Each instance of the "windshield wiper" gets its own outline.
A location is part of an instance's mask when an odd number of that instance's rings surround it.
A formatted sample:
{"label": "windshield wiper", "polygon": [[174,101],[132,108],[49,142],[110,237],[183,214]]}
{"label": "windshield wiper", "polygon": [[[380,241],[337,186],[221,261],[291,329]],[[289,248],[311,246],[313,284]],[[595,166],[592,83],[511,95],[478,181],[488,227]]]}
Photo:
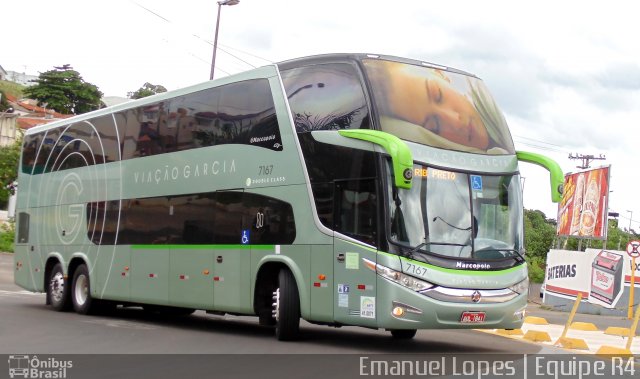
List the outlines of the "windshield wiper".
{"label": "windshield wiper", "polygon": [[404,254],[406,258],[415,259],[414,254],[415,253],[419,251],[422,247],[430,245],[430,243],[428,242],[423,242],[413,248]]}
{"label": "windshield wiper", "polygon": [[476,254],[480,252],[487,251],[509,252],[516,254],[512,257],[517,260],[520,264],[521,263],[526,261],[524,255],[523,255],[519,252],[520,251],[515,249],[501,248],[496,248],[489,247],[478,250],[475,251]]}
{"label": "windshield wiper", "polygon": [[[419,251],[422,247],[427,246],[433,245],[446,246],[457,246],[461,247],[468,246],[470,245],[457,243],[439,242],[423,242],[409,250],[405,255],[407,257],[414,259],[413,254]],[[427,252],[429,252],[430,253],[431,252],[427,250]]]}

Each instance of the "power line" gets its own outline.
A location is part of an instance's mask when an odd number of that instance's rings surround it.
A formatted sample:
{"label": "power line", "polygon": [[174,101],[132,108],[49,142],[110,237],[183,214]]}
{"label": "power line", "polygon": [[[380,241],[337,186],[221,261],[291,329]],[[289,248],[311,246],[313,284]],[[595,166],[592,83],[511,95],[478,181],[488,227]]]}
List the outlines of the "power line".
{"label": "power line", "polygon": [[577,153],[574,157],[573,153],[570,153],[568,157],[569,159],[574,160],[580,160],[582,161],[582,165],[576,167],[582,169],[586,169],[590,168],[590,165],[591,161],[596,160],[606,160],[606,155],[605,157],[602,153],[597,157],[591,154],[583,154]]}
{"label": "power line", "polygon": [[[174,26],[176,25],[168,19],[164,17],[158,13],[148,8],[141,5],[134,0],[128,0],[142,9],[148,12],[161,19],[165,22],[171,24]],[[257,67],[256,66],[235,55],[223,48],[218,43],[218,48],[230,56],[248,65],[253,68]],[[202,41],[212,46],[213,46],[213,42],[210,41],[196,34],[190,33],[183,29],[184,28],[179,28],[185,33]],[[269,60],[256,55],[244,52],[245,53],[268,62],[271,63],[273,62]],[[222,70],[224,72],[228,74],[226,71]]]}
{"label": "power line", "polygon": [[152,14],[165,21],[166,22],[171,23],[170,21],[157,13],[151,10],[132,0],[129,0],[133,3],[144,10]]}
{"label": "power line", "polygon": [[564,146],[556,144],[551,143],[544,141],[531,138],[522,136],[515,136],[514,134],[514,138],[515,137],[528,140],[535,142],[547,144],[549,145],[558,147],[563,148]]}
{"label": "power line", "polygon": [[270,63],[274,63],[274,61],[269,59],[263,58],[261,57],[246,51],[222,44],[219,41],[218,46],[222,46],[221,45],[226,48],[229,49],[235,50],[241,53],[246,54],[250,56],[264,61]]}
{"label": "power line", "polygon": [[542,150],[566,154],[568,152],[553,147],[547,146],[543,146],[536,144],[526,142],[516,141],[519,144],[527,146],[536,148]]}

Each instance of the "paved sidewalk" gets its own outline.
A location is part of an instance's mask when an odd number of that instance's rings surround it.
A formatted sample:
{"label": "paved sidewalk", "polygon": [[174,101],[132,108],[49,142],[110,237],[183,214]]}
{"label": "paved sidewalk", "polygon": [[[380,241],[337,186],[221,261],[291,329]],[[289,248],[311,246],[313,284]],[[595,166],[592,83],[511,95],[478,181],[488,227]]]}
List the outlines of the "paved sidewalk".
{"label": "paved sidewalk", "polygon": [[[569,352],[574,353],[594,354],[603,346],[612,347],[622,349],[627,345],[628,337],[604,334],[605,330],[610,327],[631,328],[633,320],[629,320],[625,317],[584,314],[577,313],[572,322],[590,323],[597,327],[597,331],[584,331],[570,328],[565,337],[583,340],[589,349],[565,349]],[[545,333],[550,337],[550,341],[538,342],[530,342],[548,346],[561,346],[556,344],[563,332],[569,317],[570,308],[566,310],[553,310],[544,306],[539,296],[540,285],[532,284],[530,288],[529,302],[526,313],[526,317],[535,317],[542,318],[547,321],[548,325],[542,325],[526,322],[521,329],[522,334],[508,335],[502,335],[506,338],[524,340],[524,335],[530,331],[541,332]],[[640,327],[632,341],[631,351],[636,357],[636,361],[640,363]],[[498,330],[485,330],[489,333],[498,333]]]}
{"label": "paved sidewalk", "polygon": [[[582,339],[588,345],[588,350],[576,349],[566,349],[573,353],[587,353],[594,354],[603,346],[613,347],[622,349],[627,345],[628,337],[615,336],[604,334],[604,330],[592,331],[586,331],[570,329],[565,337],[571,338]],[[561,335],[564,329],[564,325],[555,324],[541,325],[525,323],[522,328],[523,334],[525,334],[529,331],[546,332],[550,337],[551,341],[545,342],[534,342],[542,345],[551,346],[556,346],[555,344]],[[640,356],[640,337],[636,336],[632,342],[631,351],[635,356]],[[512,335],[505,337],[509,338],[523,340],[523,335]],[[494,333],[497,331],[488,331]]]}

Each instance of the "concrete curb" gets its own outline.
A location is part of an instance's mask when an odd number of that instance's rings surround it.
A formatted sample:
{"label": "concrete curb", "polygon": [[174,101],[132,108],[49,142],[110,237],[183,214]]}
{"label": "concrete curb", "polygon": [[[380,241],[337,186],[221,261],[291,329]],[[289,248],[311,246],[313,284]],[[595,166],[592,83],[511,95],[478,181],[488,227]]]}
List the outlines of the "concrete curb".
{"label": "concrete curb", "polygon": [[[635,337],[630,350],[626,350],[625,346],[628,340],[626,336],[607,334],[603,331],[581,330],[571,329],[568,336],[561,338],[565,327],[562,325],[554,324],[542,325],[525,322],[522,327],[520,333],[524,332],[524,336],[518,333],[506,333],[500,329],[494,330],[485,330],[486,332],[506,338],[514,339],[525,342],[534,343],[539,345],[561,347],[572,353],[580,353],[602,355],[627,356],[630,352],[631,354],[640,355],[640,338]],[[609,328],[614,331],[625,328]],[[532,320],[538,322],[539,320]]]}

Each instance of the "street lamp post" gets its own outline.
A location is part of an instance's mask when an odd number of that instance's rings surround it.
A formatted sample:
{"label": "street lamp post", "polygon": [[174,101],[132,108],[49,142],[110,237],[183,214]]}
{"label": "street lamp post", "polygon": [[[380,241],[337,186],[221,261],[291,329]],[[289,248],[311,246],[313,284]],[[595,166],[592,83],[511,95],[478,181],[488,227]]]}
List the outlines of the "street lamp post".
{"label": "street lamp post", "polygon": [[240,1],[238,0],[223,0],[217,2],[218,6],[218,11],[215,32],[213,50],[210,75],[210,80],[214,79],[214,74],[216,55],[217,48],[218,32],[220,20],[220,16],[221,10],[222,5],[230,5],[228,6],[237,5]]}

